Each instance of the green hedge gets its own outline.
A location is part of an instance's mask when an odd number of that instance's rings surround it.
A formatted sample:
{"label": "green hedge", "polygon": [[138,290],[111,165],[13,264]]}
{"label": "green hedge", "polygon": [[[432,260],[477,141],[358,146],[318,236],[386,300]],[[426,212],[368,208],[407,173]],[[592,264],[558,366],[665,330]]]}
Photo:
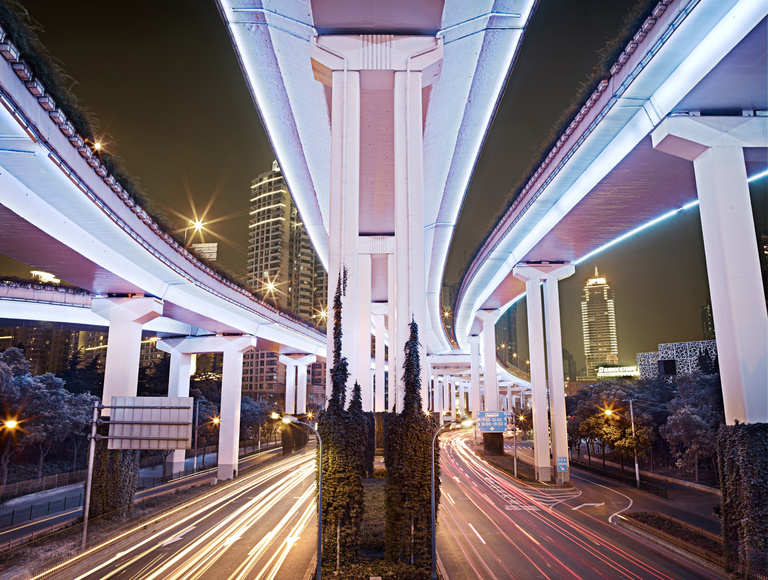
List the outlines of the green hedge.
{"label": "green hedge", "polygon": [[648,526],[671,535],[682,541],[693,545],[707,551],[720,556],[724,556],[725,552],[721,542],[716,541],[704,534],[691,529],[683,525],[677,521],[655,512],[646,512],[628,512],[624,514],[628,518],[633,519]]}

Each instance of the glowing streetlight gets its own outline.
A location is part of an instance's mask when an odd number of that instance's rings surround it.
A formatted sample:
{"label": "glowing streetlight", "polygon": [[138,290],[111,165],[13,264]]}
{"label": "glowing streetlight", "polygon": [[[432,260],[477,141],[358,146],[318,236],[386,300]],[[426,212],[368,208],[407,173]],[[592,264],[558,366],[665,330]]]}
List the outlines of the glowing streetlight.
{"label": "glowing streetlight", "polygon": [[212,423],[216,425],[219,425],[220,423],[220,418],[218,417],[213,417],[212,419]]}
{"label": "glowing streetlight", "polygon": [[4,426],[9,429],[15,429],[18,425],[18,421],[14,420],[15,419],[11,419],[4,422]]}
{"label": "glowing streetlight", "polygon": [[101,142],[97,142],[99,141],[95,142],[93,146],[96,151],[100,151],[102,149],[102,145]]}
{"label": "glowing streetlight", "polygon": [[[638,457],[636,442],[635,425],[633,409],[633,400],[629,399],[630,407],[630,418],[632,431],[634,452],[634,457],[636,480],[636,485],[639,490],[640,486],[640,479]],[[604,411],[605,416],[609,417],[615,414],[626,419],[627,417],[616,412],[609,408],[605,408]]]}

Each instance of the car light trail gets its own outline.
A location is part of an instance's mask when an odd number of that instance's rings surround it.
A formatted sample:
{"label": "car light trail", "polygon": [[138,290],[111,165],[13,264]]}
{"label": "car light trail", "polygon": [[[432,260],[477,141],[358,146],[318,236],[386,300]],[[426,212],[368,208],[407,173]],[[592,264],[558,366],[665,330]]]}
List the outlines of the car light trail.
{"label": "car light trail", "polygon": [[[565,503],[581,496],[581,490],[541,490],[511,482],[475,456],[460,435],[447,437],[446,452],[442,455],[444,485],[449,486],[454,495],[441,506],[442,524],[464,554],[463,565],[468,576],[471,568],[477,578],[486,578],[502,572],[512,578],[524,578],[533,574],[548,578],[570,577],[587,579],[600,578],[611,580],[618,578],[670,580],[680,576],[668,573],[676,566],[685,569],[690,577],[715,577],[683,561],[639,556],[646,550],[653,552],[657,549],[605,521],[579,511],[572,516],[571,506]],[[478,521],[491,529],[488,545],[477,531]],[[509,561],[513,549],[520,566],[507,573],[504,563]],[[453,486],[459,487],[459,494],[466,494],[468,502],[453,502],[457,494]],[[484,544],[478,544],[474,536],[462,531],[471,529]],[[475,506],[479,515],[487,519],[478,519],[470,505]],[[617,535],[627,541],[617,544]],[[465,474],[464,478],[456,477],[459,473]]]}
{"label": "car light trail", "polygon": [[[302,531],[316,515],[314,478],[315,460],[313,452],[281,460],[277,465],[261,468],[258,472],[243,476],[200,496],[187,504],[171,510],[143,524],[136,526],[58,567],[47,571],[45,575],[88,562],[87,556],[95,557],[95,551],[120,541],[128,541],[133,533],[138,537],[136,542],[116,555],[76,576],[78,580],[94,579],[105,580],[116,576],[157,580],[192,580],[205,577],[240,579],[246,578],[274,579]],[[235,560],[241,563],[234,572],[221,573],[224,567],[222,558],[228,558],[230,567]],[[253,541],[254,533],[264,537],[250,550],[248,544]],[[142,537],[146,529],[161,523],[161,528]],[[274,552],[267,563],[262,564],[270,549]],[[275,515],[282,515],[278,523],[274,523]]]}

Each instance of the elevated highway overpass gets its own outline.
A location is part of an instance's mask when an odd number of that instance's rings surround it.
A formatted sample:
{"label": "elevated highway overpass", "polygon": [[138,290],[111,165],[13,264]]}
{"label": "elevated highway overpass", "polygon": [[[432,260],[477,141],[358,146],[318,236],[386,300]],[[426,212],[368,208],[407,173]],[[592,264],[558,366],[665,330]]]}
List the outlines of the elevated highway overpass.
{"label": "elevated highway overpass", "polygon": [[[553,456],[567,456],[559,313],[557,281],[573,273],[575,265],[634,231],[699,205],[727,419],[760,423],[768,420],[768,324],[750,203],[749,181],[765,178],[768,157],[768,87],[766,3],[748,0],[715,0],[660,2],[613,66],[610,77],[601,82],[480,248],[461,284],[455,320],[457,339],[464,350],[481,336],[486,353],[495,352],[492,324],[517,298],[527,298],[534,431],[539,433],[536,463],[545,480],[548,476],[546,413],[535,412],[547,408],[547,380],[549,385]],[[489,395],[489,381],[486,375],[486,399]],[[547,338],[545,364],[544,326]]]}
{"label": "elevated highway overpass", "polygon": [[0,245],[4,254],[41,269],[51,271],[68,282],[95,293],[86,316],[84,304],[64,307],[43,306],[44,300],[27,299],[14,303],[14,318],[22,317],[24,309],[46,310],[51,317],[80,310],[74,318],[100,318],[110,326],[104,384],[104,401],[109,405],[113,395],[136,395],[142,326],[152,325],[163,339],[157,345],[171,353],[172,379],[168,394],[183,397],[189,392],[189,376],[179,369],[188,368],[192,353],[223,352],[224,360],[220,477],[231,479],[236,461],[243,352],[255,346],[288,354],[325,356],[325,335],[312,326],[255,298],[250,292],[226,279],[196,258],[170,236],[131,197],[101,161],[97,150],[83,139],[32,72],[12,42],[2,33],[0,73]]}

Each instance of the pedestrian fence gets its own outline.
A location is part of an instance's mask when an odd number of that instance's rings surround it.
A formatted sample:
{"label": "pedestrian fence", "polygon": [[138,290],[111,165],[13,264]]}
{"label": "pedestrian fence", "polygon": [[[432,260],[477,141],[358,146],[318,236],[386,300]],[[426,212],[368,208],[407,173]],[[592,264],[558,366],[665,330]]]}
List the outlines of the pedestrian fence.
{"label": "pedestrian fence", "polygon": [[[637,482],[635,477],[627,476],[602,469],[577,460],[571,459],[570,464],[579,469],[616,481],[635,487]],[[640,489],[668,500],[667,488],[662,486],[657,485],[650,483],[646,480],[640,479]]]}
{"label": "pedestrian fence", "polygon": [[83,494],[82,492],[77,495],[69,496],[61,499],[35,504],[12,510],[11,512],[0,515],[0,528],[8,527],[42,517],[76,508],[82,507],[83,503]]}
{"label": "pedestrian fence", "polygon": [[5,485],[0,487],[0,501],[65,486],[85,481],[87,470],[81,470],[72,472],[50,475],[42,478],[24,481]]}
{"label": "pedestrian fence", "polygon": [[[0,486],[0,502],[10,499],[43,491],[66,486],[86,481],[87,470],[79,470],[70,472],[51,475],[36,479]],[[140,468],[157,466],[164,462],[164,456],[160,453],[144,457],[140,461]],[[258,447],[258,439],[241,441],[241,456],[245,454],[249,448],[253,451]],[[197,450],[199,457],[215,452],[217,448],[214,444]],[[262,448],[266,448],[274,438],[270,437],[269,439],[262,439]],[[186,455],[189,459],[194,456],[194,450],[188,450]],[[206,468],[211,466],[206,463]]]}

